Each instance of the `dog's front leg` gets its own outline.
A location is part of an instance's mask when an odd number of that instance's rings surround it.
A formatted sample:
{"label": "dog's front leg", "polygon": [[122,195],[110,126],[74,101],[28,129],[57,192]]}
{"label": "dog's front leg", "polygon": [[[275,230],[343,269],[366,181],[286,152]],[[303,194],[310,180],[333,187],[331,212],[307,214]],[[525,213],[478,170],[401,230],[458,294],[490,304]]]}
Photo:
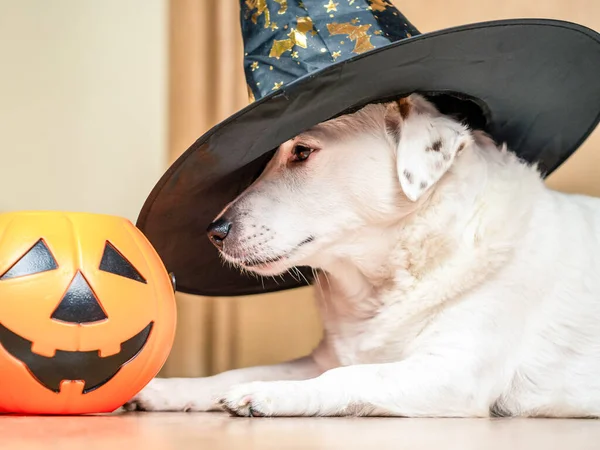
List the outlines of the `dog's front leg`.
{"label": "dog's front leg", "polygon": [[227,389],[234,385],[253,381],[290,380],[302,380],[318,376],[322,373],[313,357],[309,356],[301,359],[274,365],[253,367],[233,370],[209,377],[201,378],[156,378],[125,406],[125,410],[162,411],[209,411],[222,409],[217,401]]}
{"label": "dog's front leg", "polygon": [[480,397],[480,383],[460,361],[445,362],[437,357],[428,356],[416,357],[397,363],[349,366],[333,369],[313,379],[302,381],[254,382],[234,386],[220,401],[232,414],[243,416],[331,416],[344,415],[426,417],[478,417],[487,415],[487,402]]}

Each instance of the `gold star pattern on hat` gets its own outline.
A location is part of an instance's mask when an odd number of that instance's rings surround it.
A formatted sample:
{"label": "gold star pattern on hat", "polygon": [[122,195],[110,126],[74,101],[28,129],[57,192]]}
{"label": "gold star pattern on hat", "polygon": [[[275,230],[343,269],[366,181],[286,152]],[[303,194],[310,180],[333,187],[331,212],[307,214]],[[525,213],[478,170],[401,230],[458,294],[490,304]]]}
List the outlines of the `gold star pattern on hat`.
{"label": "gold star pattern on hat", "polygon": [[326,12],[329,13],[333,11],[337,11],[337,5],[338,7],[339,3],[334,3],[334,1],[332,0],[330,0],[329,3],[324,5],[325,9],[326,7]]}
{"label": "gold star pattern on hat", "polygon": [[257,24],[258,17],[264,14],[265,16],[265,23],[264,28],[268,28],[270,25],[270,12],[267,6],[266,0],[244,0],[249,10],[249,11],[258,10],[252,14],[251,19],[254,24]]}
{"label": "gold star pattern on hat", "polygon": [[[274,40],[269,56],[279,59],[283,53],[290,50],[294,47],[294,43],[291,38],[284,40]],[[292,33],[289,34],[292,35]]]}
{"label": "gold star pattern on hat", "polygon": [[387,2],[386,0],[369,0],[371,4],[370,9],[371,9],[375,11],[383,11],[390,6]]}
{"label": "gold star pattern on hat", "polygon": [[371,26],[370,24],[357,26],[349,23],[333,23],[327,25],[328,30],[331,35],[346,34],[351,41],[355,42],[355,46],[352,53],[362,53],[376,47],[370,42],[371,36],[367,32]]}
{"label": "gold star pattern on hat", "polygon": [[274,40],[269,56],[279,59],[284,52],[291,51],[296,45],[303,48],[307,48],[307,40],[306,33],[312,30],[314,26],[311,17],[297,17],[297,28],[292,28],[288,34],[289,39],[281,40]]}
{"label": "gold star pattern on hat", "polygon": [[278,12],[279,15],[285,14],[285,13],[287,10],[288,5],[287,4],[287,0],[273,0],[280,5],[280,8]]}

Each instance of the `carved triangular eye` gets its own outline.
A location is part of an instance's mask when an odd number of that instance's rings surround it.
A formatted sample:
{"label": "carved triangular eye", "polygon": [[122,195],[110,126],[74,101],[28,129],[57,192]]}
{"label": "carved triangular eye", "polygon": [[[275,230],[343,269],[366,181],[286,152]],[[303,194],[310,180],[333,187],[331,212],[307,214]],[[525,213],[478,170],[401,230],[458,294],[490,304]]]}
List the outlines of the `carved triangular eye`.
{"label": "carved triangular eye", "polygon": [[41,239],[32,247],[0,277],[1,280],[36,274],[42,272],[58,269],[56,261],[44,241]]}
{"label": "carved triangular eye", "polygon": [[142,283],[146,283],[146,281],[138,271],[133,266],[111,243],[107,241],[101,261],[99,269],[103,271],[128,278]]}

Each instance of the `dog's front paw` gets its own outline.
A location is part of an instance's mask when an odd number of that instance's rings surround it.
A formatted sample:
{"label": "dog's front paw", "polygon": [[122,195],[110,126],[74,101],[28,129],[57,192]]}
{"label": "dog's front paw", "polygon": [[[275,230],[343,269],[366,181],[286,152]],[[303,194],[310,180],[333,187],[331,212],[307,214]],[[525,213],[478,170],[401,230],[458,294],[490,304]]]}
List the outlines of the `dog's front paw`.
{"label": "dog's front paw", "polygon": [[306,391],[300,387],[298,382],[280,381],[276,382],[255,382],[242,384],[232,387],[219,401],[220,405],[233,416],[250,417],[291,416],[311,415],[309,410],[310,402]]}
{"label": "dog's front paw", "polygon": [[186,408],[186,399],[182,398],[181,394],[176,382],[168,379],[153,379],[148,385],[131,400],[122,407],[128,411],[184,411]]}
{"label": "dog's front paw", "polygon": [[209,411],[216,409],[216,404],[210,396],[210,390],[198,379],[185,379],[179,378],[165,379],[155,378],[146,387],[131,400],[122,407],[127,411],[162,411],[166,412],[181,411]]}

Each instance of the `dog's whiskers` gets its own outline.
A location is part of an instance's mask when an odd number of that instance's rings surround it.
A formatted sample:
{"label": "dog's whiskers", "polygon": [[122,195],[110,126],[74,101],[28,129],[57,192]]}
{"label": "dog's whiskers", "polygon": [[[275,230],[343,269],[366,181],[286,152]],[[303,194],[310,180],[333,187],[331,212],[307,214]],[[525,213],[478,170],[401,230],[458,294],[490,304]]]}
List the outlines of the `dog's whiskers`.
{"label": "dog's whiskers", "polygon": [[309,281],[304,275],[298,268],[294,267],[295,272],[299,275],[299,277],[305,281],[307,285],[310,285],[310,283]]}
{"label": "dog's whiskers", "polygon": [[293,268],[289,268],[291,269],[287,269],[286,273],[288,273],[295,281],[299,282],[301,281],[297,278],[296,277],[292,271]]}

